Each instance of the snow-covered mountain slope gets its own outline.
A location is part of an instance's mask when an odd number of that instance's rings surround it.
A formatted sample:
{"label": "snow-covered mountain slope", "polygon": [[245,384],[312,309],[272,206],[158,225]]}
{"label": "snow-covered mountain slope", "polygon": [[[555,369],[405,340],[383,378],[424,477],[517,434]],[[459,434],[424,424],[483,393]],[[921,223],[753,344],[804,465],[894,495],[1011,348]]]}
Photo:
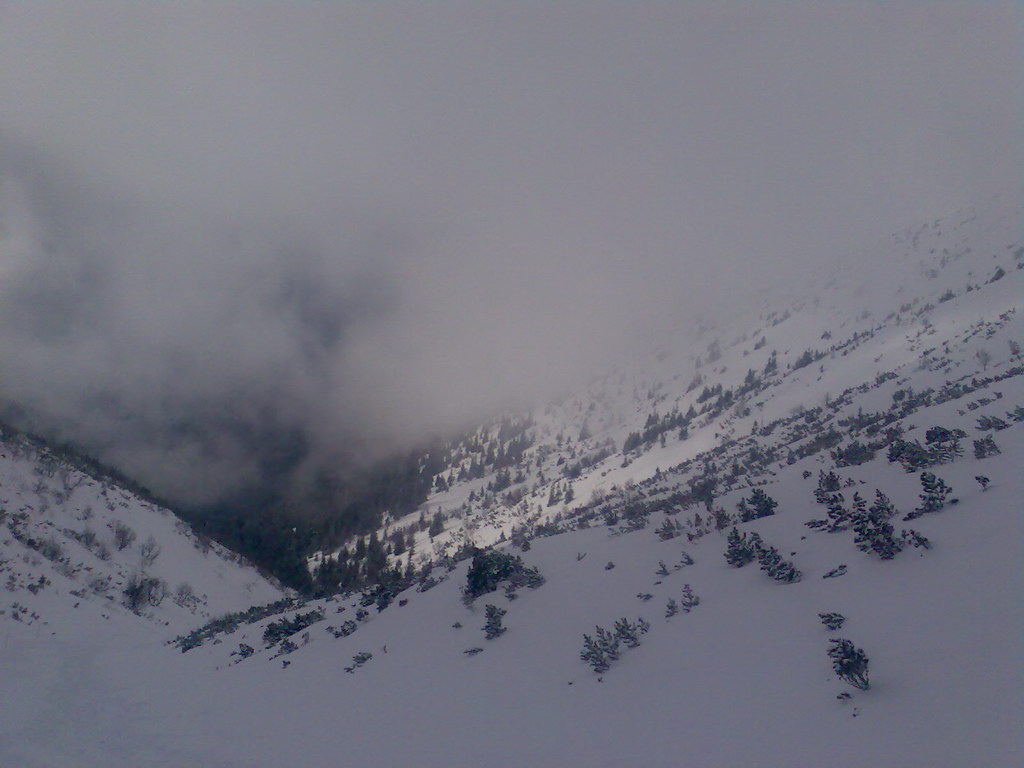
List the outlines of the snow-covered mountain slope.
{"label": "snow-covered mountain slope", "polygon": [[[1009,341],[1021,342],[1020,321],[1013,318],[1022,294],[1021,266],[1024,262],[1024,212],[1018,196],[996,198],[896,234],[854,255],[824,258],[819,273],[765,289],[741,312],[699,317],[639,346],[618,370],[531,413],[507,414],[448,449],[433,492],[417,517],[393,521],[377,534],[406,552],[394,560],[404,567],[411,555],[418,565],[534,530],[597,498],[689,461],[727,440],[749,435],[755,427],[787,418],[798,408],[814,409],[848,389],[880,377],[899,382],[849,396],[865,411],[891,405],[890,394],[913,380],[914,389],[935,388],[1009,362]],[[312,569],[338,555],[331,551],[310,558]]]}
{"label": "snow-covered mountain slope", "polygon": [[[1020,466],[1024,448],[1024,313],[1020,312],[1024,242],[1019,205],[998,201],[906,233],[786,292],[767,294],[745,315],[708,319],[670,348],[656,344],[618,372],[536,413],[497,421],[451,449],[444,478],[420,519],[394,521],[383,534],[415,546],[390,557],[406,573],[366,594],[287,603],[166,627],[119,609],[98,620],[74,608],[75,633],[51,635],[49,626],[4,620],[3,680],[14,705],[0,722],[0,764],[19,766],[273,766],[300,761],[311,765],[420,766],[1014,766],[1022,757],[1019,641],[1024,622],[1017,593],[1024,536]],[[836,675],[828,650],[844,638],[867,656],[868,690]],[[737,568],[725,558],[732,530],[758,548],[755,560]],[[830,631],[822,618],[841,613],[842,627]],[[438,508],[445,531],[427,529]],[[471,550],[496,541],[498,556]]]}
{"label": "snow-covered mountain slope", "polygon": [[87,624],[123,619],[130,625],[150,624],[179,629],[216,614],[284,596],[281,590],[228,550],[195,534],[187,524],[163,508],[136,495],[100,471],[84,472],[74,456],[48,447],[37,440],[5,426],[0,443],[0,577],[5,597],[0,608],[9,641],[13,632],[31,635],[75,635]]}
{"label": "snow-covered mountain slope", "polygon": [[[813,457],[780,471],[768,489],[780,504],[775,515],[740,527],[758,532],[804,572],[798,584],[776,583],[752,564],[738,570],[727,566],[721,533],[660,541],[653,526],[621,535],[602,526],[538,540],[521,558],[545,577],[546,584],[509,600],[500,589],[464,606],[460,595],[469,563],[464,561],[428,592],[408,591],[384,611],[357,620],[358,601],[335,599],[305,606],[286,618],[321,610],[325,616],[292,636],[296,649],[282,657],[279,644],[264,650],[263,635],[277,616],[185,653],[112,639],[86,653],[87,637],[61,660],[66,692],[59,701],[22,703],[15,723],[6,721],[0,754],[9,765],[273,766],[296,760],[319,765],[700,766],[907,766],[1017,765],[1021,754],[1018,699],[1020,610],[1015,587],[1021,555],[1019,457],[1024,449],[1024,431],[1018,425],[998,434],[1002,454],[981,461],[966,457],[941,469],[961,502],[912,523],[933,545],[929,550],[909,548],[888,562],[855,550],[852,533],[814,532],[802,523],[821,513],[812,496],[816,478],[802,479],[803,468],[825,466]],[[599,676],[579,659],[583,637],[622,618],[651,623],[640,643]],[[881,487],[904,513],[917,506],[917,477],[879,459],[840,473],[866,496]],[[826,653],[831,637],[847,637],[869,656],[871,689],[861,693],[834,677]],[[487,641],[483,632],[487,602],[506,609],[504,634]],[[685,583],[701,600],[690,612],[664,617],[669,599],[681,600]],[[839,632],[826,631],[817,614],[838,611],[848,620]],[[972,479],[982,470],[993,482],[985,492]],[[349,636],[335,637],[349,619],[358,626]],[[695,563],[677,570],[684,550]],[[258,650],[242,660],[243,643]],[[844,576],[822,578],[842,565]]]}

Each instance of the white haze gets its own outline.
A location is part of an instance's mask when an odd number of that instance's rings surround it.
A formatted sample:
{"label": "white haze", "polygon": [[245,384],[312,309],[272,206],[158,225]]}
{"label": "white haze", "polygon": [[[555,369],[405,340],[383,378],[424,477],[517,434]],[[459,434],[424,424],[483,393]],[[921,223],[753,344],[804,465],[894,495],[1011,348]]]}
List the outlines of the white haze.
{"label": "white haze", "polygon": [[0,4],[0,397],[28,408],[38,425],[89,447],[173,498],[204,502],[239,489],[259,475],[264,441],[292,437],[307,445],[310,462],[350,462],[377,455],[565,387],[614,359],[644,335],[700,310],[729,308],[762,282],[778,282],[903,226],[1016,185],[1022,168],[1020,6],[991,3],[392,3]]}

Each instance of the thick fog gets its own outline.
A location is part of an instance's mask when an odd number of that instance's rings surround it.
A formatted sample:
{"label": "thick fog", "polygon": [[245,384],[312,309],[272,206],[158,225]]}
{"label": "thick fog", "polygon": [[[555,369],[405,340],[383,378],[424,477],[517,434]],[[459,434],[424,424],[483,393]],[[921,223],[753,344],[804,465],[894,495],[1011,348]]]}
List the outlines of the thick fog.
{"label": "thick fog", "polygon": [[40,429],[80,443],[174,499],[207,502],[245,487],[277,453],[301,447],[310,463],[353,463],[404,447],[429,434],[454,429],[498,408],[531,402],[598,370],[645,335],[703,309],[729,307],[762,282],[779,281],[902,227],[1015,186],[1022,170],[1021,13],[1017,4],[977,3],[585,3],[0,3],[0,397]]}

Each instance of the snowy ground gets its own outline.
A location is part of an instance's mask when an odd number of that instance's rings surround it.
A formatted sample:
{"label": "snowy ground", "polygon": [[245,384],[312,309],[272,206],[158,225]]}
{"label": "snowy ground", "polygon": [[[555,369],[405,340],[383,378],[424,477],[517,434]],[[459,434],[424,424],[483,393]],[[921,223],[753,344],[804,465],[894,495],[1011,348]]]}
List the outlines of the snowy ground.
{"label": "snowy ground", "polygon": [[[523,559],[541,570],[548,583],[509,602],[499,593],[479,598],[470,610],[459,601],[465,562],[439,587],[372,616],[351,637],[335,639],[314,624],[311,642],[289,655],[290,665],[260,655],[228,668],[227,649],[246,639],[245,634],[184,654],[160,644],[160,632],[122,617],[67,639],[36,631],[28,644],[8,633],[3,657],[6,700],[0,755],[5,766],[278,766],[297,759],[316,765],[512,765],[1005,766],[1018,765],[1023,750],[1019,701],[1021,612],[1017,591],[1022,538],[1018,468],[1024,430],[1015,427],[1000,456],[983,461],[994,486],[984,493],[973,487],[974,459],[967,459],[942,474],[961,496],[960,504],[914,523],[936,546],[925,554],[907,551],[891,562],[877,561],[853,548],[851,535],[809,532],[801,523],[817,512],[798,463],[777,485],[778,515],[746,524],[793,558],[805,575],[796,585],[774,583],[753,566],[731,570],[723,560],[724,540],[717,533],[692,544],[658,541],[651,530],[611,537],[604,527],[537,541]],[[600,679],[577,658],[583,634],[623,616],[650,620],[652,630]],[[871,658],[871,691],[856,692],[834,677],[825,654],[830,635],[852,639]],[[869,466],[848,473],[884,487],[903,510],[915,503],[915,478],[891,466]],[[487,642],[480,630],[486,601],[508,608],[505,635]],[[683,583],[691,584],[702,602],[690,613],[662,618],[667,597],[679,597]],[[815,614],[835,610],[849,618],[841,633],[828,633]],[[658,559],[674,565],[684,547],[697,563],[659,579]],[[343,669],[360,650],[373,653],[373,659],[349,675]],[[822,575],[842,563],[849,567],[844,577],[823,580]],[[835,699],[845,689],[855,694],[850,702]],[[484,652],[469,658],[463,650],[484,646]]]}

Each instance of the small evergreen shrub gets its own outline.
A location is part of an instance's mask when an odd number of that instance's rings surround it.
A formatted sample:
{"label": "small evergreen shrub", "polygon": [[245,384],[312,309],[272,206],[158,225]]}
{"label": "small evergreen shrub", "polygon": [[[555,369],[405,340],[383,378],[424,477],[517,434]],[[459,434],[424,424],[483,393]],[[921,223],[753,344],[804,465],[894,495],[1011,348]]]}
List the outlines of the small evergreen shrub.
{"label": "small evergreen shrub", "polygon": [[756,553],[754,548],[747,538],[746,534],[740,534],[737,528],[734,527],[727,536],[727,549],[724,555],[727,562],[730,566],[739,568],[753,561],[756,557]]}
{"label": "small evergreen shrub", "polygon": [[984,459],[992,456],[999,455],[1001,451],[995,442],[992,435],[988,435],[982,439],[973,441],[974,455],[975,459]]}
{"label": "small evergreen shrub", "polygon": [[758,547],[757,554],[760,568],[775,580],[784,583],[794,583],[801,580],[802,574],[791,562],[784,560],[775,547]]}
{"label": "small evergreen shrub", "polygon": [[297,614],[291,618],[283,618],[277,621],[270,622],[265,628],[262,639],[264,643],[268,648],[289,637],[324,619],[324,610],[316,609],[303,614]]}
{"label": "small evergreen shrub", "polygon": [[913,546],[914,548],[931,549],[932,545],[929,539],[912,529],[906,529],[901,531],[901,537],[905,546]]}
{"label": "small evergreen shrub", "polygon": [[774,511],[777,506],[777,502],[762,490],[756,487],[752,492],[751,497],[742,499],[738,505],[741,522],[748,522],[752,520],[773,515]]}
{"label": "small evergreen shrub", "polygon": [[467,574],[467,583],[463,590],[464,600],[468,604],[481,595],[498,590],[498,586],[502,581],[509,580],[515,587],[526,586],[532,589],[541,586],[545,581],[536,568],[525,567],[520,557],[493,550],[477,550]]}
{"label": "small evergreen shrub", "polygon": [[682,590],[682,596],[680,601],[680,605],[683,611],[688,613],[700,603],[700,599],[694,592],[690,584],[685,584]]}
{"label": "small evergreen shrub", "polygon": [[616,638],[630,648],[638,647],[640,643],[640,636],[648,631],[650,627],[648,623],[642,618],[638,619],[637,623],[631,623],[624,617],[614,622],[614,632]]}
{"label": "small evergreen shrub", "polygon": [[823,625],[830,631],[837,631],[842,627],[846,620],[846,618],[841,614],[834,612],[830,612],[828,613],[819,613],[818,615]]}
{"label": "small evergreen shrub", "polygon": [[678,536],[679,534],[678,529],[671,519],[666,518],[662,525],[655,531],[659,539],[663,541],[669,540]]}
{"label": "small evergreen shrub", "polygon": [[640,636],[650,630],[650,624],[640,617],[635,624],[623,618],[615,622],[613,631],[609,631],[599,626],[595,627],[595,636],[584,634],[584,646],[580,653],[580,659],[589,664],[595,673],[600,674],[608,670],[612,662],[618,660],[621,655],[621,644],[624,643],[631,648],[640,644]]}
{"label": "small evergreen shrub", "polygon": [[326,627],[326,630],[330,633],[337,639],[342,637],[346,637],[354,633],[358,628],[358,624],[354,621],[350,620],[346,620],[342,625],[336,628],[332,626]]}
{"label": "small evergreen shrub", "polygon": [[874,459],[876,454],[874,450],[857,440],[853,440],[845,447],[837,449],[831,452],[831,456],[836,465],[840,467],[854,466],[866,463]]}
{"label": "small evergreen shrub", "polygon": [[831,646],[827,652],[828,656],[832,660],[834,672],[838,677],[852,686],[862,690],[868,690],[870,686],[868,675],[868,658],[862,649],[857,648],[847,639],[838,638],[831,640]]}
{"label": "small evergreen shrub", "polygon": [[874,554],[883,559],[893,559],[902,549],[902,545],[893,535],[894,530],[889,520],[896,512],[890,500],[880,490],[876,490],[876,500],[869,510],[864,510],[863,500],[859,499],[859,494],[855,494],[853,526],[856,533],[855,544],[861,551]]}
{"label": "small evergreen shrub", "polygon": [[485,605],[485,612],[486,622],[483,628],[487,640],[495,639],[505,632],[506,628],[502,626],[502,617],[506,615],[507,611],[492,604]]}
{"label": "small evergreen shrub", "polygon": [[243,659],[247,658],[255,653],[255,649],[251,646],[245,643],[240,643],[239,649],[230,655],[236,655]]}
{"label": "small evergreen shrub", "polygon": [[952,490],[943,480],[928,472],[921,472],[920,479],[922,491],[919,497],[922,503],[918,508],[904,516],[903,520],[907,521],[941,510],[945,505],[948,497]]}
{"label": "small evergreen shrub", "polygon": [[600,642],[589,635],[584,634],[584,646],[580,654],[580,659],[590,665],[594,672],[600,674],[606,672],[610,667],[610,661],[605,651]]}
{"label": "small evergreen shrub", "polygon": [[822,579],[835,578],[845,575],[847,571],[847,567],[845,564],[841,564],[841,565],[829,571],[823,575]]}

